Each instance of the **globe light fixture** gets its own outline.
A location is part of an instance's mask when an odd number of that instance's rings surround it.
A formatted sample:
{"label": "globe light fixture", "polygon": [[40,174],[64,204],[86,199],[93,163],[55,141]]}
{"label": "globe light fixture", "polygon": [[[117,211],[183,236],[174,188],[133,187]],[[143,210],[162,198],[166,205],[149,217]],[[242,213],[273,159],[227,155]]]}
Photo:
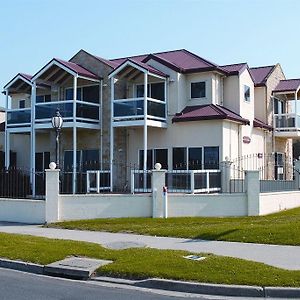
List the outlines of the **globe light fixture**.
{"label": "globe light fixture", "polygon": [[52,118],[52,126],[55,130],[56,132],[56,167],[59,168],[59,146],[60,132],[62,128],[63,124],[63,119],[59,111],[59,109],[57,109],[54,116]]}

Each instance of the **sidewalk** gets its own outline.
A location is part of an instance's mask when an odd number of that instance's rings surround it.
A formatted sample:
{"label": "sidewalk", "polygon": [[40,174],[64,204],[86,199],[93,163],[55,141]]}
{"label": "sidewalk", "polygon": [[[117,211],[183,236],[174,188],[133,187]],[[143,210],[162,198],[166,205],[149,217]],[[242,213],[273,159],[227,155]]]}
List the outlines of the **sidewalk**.
{"label": "sidewalk", "polygon": [[44,228],[40,226],[8,223],[4,223],[0,222],[0,232],[22,234],[49,238],[70,240],[90,242],[100,244],[104,246],[112,243],[123,242],[137,243],[144,244],[150,248],[163,249],[186,250],[192,252],[203,252],[212,253],[218,255],[234,257],[249,260],[260,262],[277,267],[292,270],[300,270],[300,246],[284,246],[257,244],[215,241],[209,241],[178,238],[158,237],[137,235],[133,234],[100,232]]}

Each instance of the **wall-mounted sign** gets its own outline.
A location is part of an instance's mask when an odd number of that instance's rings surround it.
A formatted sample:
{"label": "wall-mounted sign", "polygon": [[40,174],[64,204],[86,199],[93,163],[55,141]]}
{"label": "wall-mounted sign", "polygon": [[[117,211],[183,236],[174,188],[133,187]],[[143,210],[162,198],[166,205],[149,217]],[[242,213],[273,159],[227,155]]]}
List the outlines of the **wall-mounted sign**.
{"label": "wall-mounted sign", "polygon": [[243,136],[243,143],[248,144],[251,142],[251,138],[248,136]]}

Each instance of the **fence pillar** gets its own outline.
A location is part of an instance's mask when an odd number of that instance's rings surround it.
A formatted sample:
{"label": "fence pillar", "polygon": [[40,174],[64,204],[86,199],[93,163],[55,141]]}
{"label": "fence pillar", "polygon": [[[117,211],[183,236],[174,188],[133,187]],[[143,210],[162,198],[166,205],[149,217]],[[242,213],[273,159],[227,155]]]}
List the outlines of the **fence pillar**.
{"label": "fence pillar", "polygon": [[222,193],[229,193],[230,191],[231,170],[231,162],[228,160],[221,162],[221,189]]}
{"label": "fence pillar", "polygon": [[295,187],[296,189],[300,189],[300,160],[296,160],[294,166],[295,171],[294,172]]}
{"label": "fence pillar", "polygon": [[164,216],[164,200],[163,189],[165,185],[165,182],[166,170],[162,170],[158,167],[156,167],[156,169],[152,171],[152,217],[155,218],[163,218]]}
{"label": "fence pillar", "polygon": [[245,171],[245,190],[247,195],[248,209],[248,216],[258,216],[260,211],[259,206],[260,185],[259,176],[259,171]]}
{"label": "fence pillar", "polygon": [[46,204],[45,202],[46,210],[46,223],[55,222],[59,220],[59,174],[60,170],[58,169],[46,169],[46,192],[45,196]]}

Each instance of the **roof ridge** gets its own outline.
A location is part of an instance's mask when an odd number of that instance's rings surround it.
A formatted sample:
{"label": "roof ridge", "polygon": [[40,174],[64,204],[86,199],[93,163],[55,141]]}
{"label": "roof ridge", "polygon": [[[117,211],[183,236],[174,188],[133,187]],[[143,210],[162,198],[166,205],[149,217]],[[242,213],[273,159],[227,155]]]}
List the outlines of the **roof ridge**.
{"label": "roof ridge", "polygon": [[274,68],[276,65],[277,64],[273,65],[264,66],[252,67],[248,67],[251,69],[267,68],[271,68],[270,67]]}
{"label": "roof ridge", "polygon": [[70,63],[78,66],[89,72],[98,77],[98,75],[91,71],[86,68],[80,64],[74,62],[68,61],[58,58],[53,58],[53,60],[57,60],[58,62],[61,61],[66,63]]}
{"label": "roof ridge", "polygon": [[239,63],[229,64],[218,66],[220,67],[231,66],[238,65],[247,64],[248,66],[248,63],[246,62],[242,62],[244,63]]}
{"label": "roof ridge", "polygon": [[300,80],[300,78],[293,78],[289,79],[283,79],[279,81],[291,81],[294,80],[292,81],[299,80]]}
{"label": "roof ridge", "polygon": [[82,51],[91,56],[97,60],[104,63],[109,66],[113,68],[115,68],[115,66],[113,66],[113,62],[109,61],[109,60],[99,56],[97,56],[83,49],[80,49],[78,52],[69,59],[69,62],[71,62],[71,61],[78,53]]}

